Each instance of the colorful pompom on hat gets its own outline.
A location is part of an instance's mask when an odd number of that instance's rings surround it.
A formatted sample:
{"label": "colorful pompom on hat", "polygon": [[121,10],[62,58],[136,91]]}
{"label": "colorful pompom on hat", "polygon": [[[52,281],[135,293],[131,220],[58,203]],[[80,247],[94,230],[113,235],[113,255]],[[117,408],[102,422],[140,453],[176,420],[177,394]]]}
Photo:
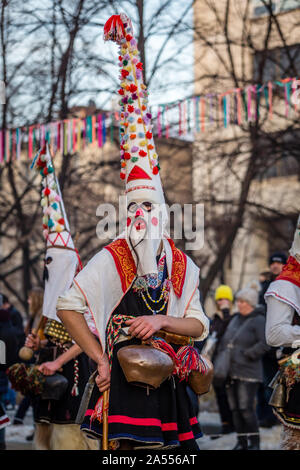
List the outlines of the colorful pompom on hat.
{"label": "colorful pompom on hat", "polygon": [[30,168],[41,174],[42,182],[41,205],[43,209],[43,233],[47,246],[64,247],[75,250],[74,244],[71,235],[58,181],[56,177],[48,142],[37,153]]}
{"label": "colorful pompom on hat", "polygon": [[120,145],[121,167],[120,177],[126,182],[126,193],[128,201],[137,200],[149,201],[156,203],[164,203],[164,199],[159,172],[159,164],[152,131],[152,116],[148,107],[148,93],[143,80],[143,65],[140,60],[136,41],[134,37],[132,24],[130,19],[123,13],[119,15],[113,15],[106,23],[104,27],[104,40],[116,42],[119,46],[120,87],[118,91],[120,99],[119,103],[121,108],[120,115]]}

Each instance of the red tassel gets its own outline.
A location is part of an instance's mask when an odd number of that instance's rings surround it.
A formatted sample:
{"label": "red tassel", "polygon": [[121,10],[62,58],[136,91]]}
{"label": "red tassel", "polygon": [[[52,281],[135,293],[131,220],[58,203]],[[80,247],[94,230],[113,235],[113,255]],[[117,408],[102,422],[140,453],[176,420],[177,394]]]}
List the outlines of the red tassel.
{"label": "red tassel", "polygon": [[179,363],[178,358],[175,351],[174,350],[171,345],[170,345],[164,340],[162,338],[154,337],[149,341],[151,345],[152,346],[157,349],[168,354],[174,362],[175,366],[175,370],[179,367]]}
{"label": "red tassel", "polygon": [[196,370],[202,373],[206,373],[206,364],[202,361],[201,357],[196,349],[190,346],[185,346],[178,349],[177,356],[180,363],[180,369],[178,375],[183,379],[187,378],[189,374],[192,370]]}
{"label": "red tassel", "polygon": [[114,42],[120,43],[121,39],[125,39],[125,32],[124,25],[121,19],[120,15],[112,15],[105,24],[104,27],[104,40],[110,40]]}

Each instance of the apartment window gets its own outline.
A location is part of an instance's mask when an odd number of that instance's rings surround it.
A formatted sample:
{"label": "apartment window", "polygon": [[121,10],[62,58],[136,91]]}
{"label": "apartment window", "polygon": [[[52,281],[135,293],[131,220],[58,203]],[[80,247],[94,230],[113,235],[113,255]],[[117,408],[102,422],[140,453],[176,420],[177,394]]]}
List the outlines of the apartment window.
{"label": "apartment window", "polygon": [[[300,8],[300,0],[272,0],[271,4],[273,13],[275,14],[295,9]],[[264,2],[261,0],[252,0],[253,8],[253,17],[256,18],[267,15],[269,15],[269,8],[265,4],[269,5],[269,0],[267,0]]]}
{"label": "apartment window", "polygon": [[273,254],[273,253],[278,251],[283,252],[287,255],[291,245],[294,235],[297,219],[298,214],[295,214],[288,217],[274,218],[269,218],[265,219],[266,225],[267,238],[269,246],[269,255]]}
{"label": "apartment window", "polygon": [[300,157],[299,149],[300,129],[295,128],[291,131],[285,131],[276,133],[268,134],[261,136],[258,148],[261,160],[261,166],[257,176],[257,180],[262,180],[277,177],[297,176],[300,180]]}
{"label": "apartment window", "polygon": [[300,44],[295,44],[295,45],[272,49],[269,50],[257,51],[254,56],[254,81],[257,82],[264,83],[268,81],[273,81],[291,77],[300,76]]}

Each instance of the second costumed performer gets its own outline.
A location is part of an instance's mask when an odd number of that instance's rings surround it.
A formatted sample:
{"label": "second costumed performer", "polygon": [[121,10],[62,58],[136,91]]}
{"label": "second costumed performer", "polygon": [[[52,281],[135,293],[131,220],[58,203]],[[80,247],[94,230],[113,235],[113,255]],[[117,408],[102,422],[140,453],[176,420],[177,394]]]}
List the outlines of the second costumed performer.
{"label": "second costumed performer", "polygon": [[[159,167],[152,132],[151,115],[148,109],[146,88],[143,82],[142,68],[130,20],[125,14],[112,16],[105,25],[105,39],[117,42],[120,46],[119,62],[121,74],[121,86],[119,90],[121,102],[121,177],[126,182],[127,212],[127,228],[120,236],[94,256],[83,270],[75,277],[72,287],[58,299],[57,313],[72,337],[97,364],[98,374],[95,387],[89,402],[82,427],[90,435],[100,439],[103,434],[102,411],[102,392],[109,389],[108,428],[108,441],[117,441],[121,449],[182,447],[191,450],[198,450],[196,439],[201,437],[201,431],[187,392],[187,378],[192,369],[201,370],[203,364],[192,345],[194,340],[201,341],[207,337],[209,322],[202,309],[199,297],[199,269],[188,256],[175,247],[166,230],[168,219],[159,172]],[[157,388],[141,387],[130,381],[130,376],[134,371],[132,367],[125,371],[118,353],[132,350],[124,347],[140,344],[150,340],[152,347],[166,351],[173,361],[171,373]],[[82,315],[87,307],[91,310],[98,331],[99,343],[90,332]],[[151,374],[150,383],[162,370],[159,364]]]}
{"label": "second costumed performer", "polygon": [[[80,427],[74,423],[89,374],[89,359],[73,341],[56,314],[56,304],[58,296],[71,286],[74,276],[82,267],[79,255],[76,249],[72,238],[63,200],[48,143],[46,143],[37,154],[32,164],[33,169],[42,175],[42,185],[41,204],[43,208],[43,233],[46,245],[45,250],[44,280],[45,282],[43,304],[42,308],[45,326],[43,332],[45,339],[41,341],[37,335],[28,334],[25,345],[37,351],[36,366],[45,377],[54,376],[58,373],[67,379],[67,388],[57,397],[59,385],[54,382],[51,395],[56,399],[45,398],[44,394],[39,394],[34,397],[34,419],[36,426],[34,443],[37,450],[96,450],[98,446],[80,431]],[[85,321],[88,312],[84,312]]]}

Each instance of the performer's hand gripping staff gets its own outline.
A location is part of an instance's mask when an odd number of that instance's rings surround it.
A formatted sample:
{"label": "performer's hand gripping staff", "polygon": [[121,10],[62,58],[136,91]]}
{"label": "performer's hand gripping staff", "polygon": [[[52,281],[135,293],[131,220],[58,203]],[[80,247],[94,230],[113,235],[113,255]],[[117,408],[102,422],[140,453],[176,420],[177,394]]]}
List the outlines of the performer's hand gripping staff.
{"label": "performer's hand gripping staff", "polygon": [[27,337],[25,343],[25,344],[19,351],[19,356],[23,361],[27,361],[31,359],[34,353],[34,351],[37,351],[40,347],[41,340],[40,339],[38,335],[39,330],[43,328],[46,318],[42,316],[37,327],[36,328],[32,328],[31,332]]}
{"label": "performer's hand gripping staff", "polygon": [[[77,415],[75,423],[81,425],[84,419],[85,415],[93,390],[95,384],[97,385],[100,391],[103,391],[103,387],[108,387],[110,382],[109,377],[110,377],[109,368],[107,369],[106,365],[107,361],[107,357],[105,354],[103,358],[103,363],[93,372],[88,381],[85,387],[80,406]],[[109,388],[103,392],[102,400],[103,398],[103,408],[102,419],[103,427],[102,446],[102,450],[108,450],[108,418],[109,396]],[[99,368],[100,370],[100,376],[99,373]]]}
{"label": "performer's hand gripping staff", "polygon": [[80,312],[65,310],[58,310],[57,314],[63,323],[70,335],[74,340],[82,349],[97,365],[98,374],[95,380],[100,392],[104,392],[103,395],[103,435],[102,444],[103,450],[108,449],[108,422],[107,424],[108,416],[108,402],[110,383],[110,370],[108,358],[101,346],[89,329],[83,316]]}
{"label": "performer's hand gripping staff", "polygon": [[100,392],[103,392],[103,427],[102,446],[102,450],[108,450],[108,416],[109,398],[110,376],[110,371],[108,359],[106,354],[103,354],[102,358],[98,364],[97,368],[98,374],[95,380],[96,384],[98,387]]}

